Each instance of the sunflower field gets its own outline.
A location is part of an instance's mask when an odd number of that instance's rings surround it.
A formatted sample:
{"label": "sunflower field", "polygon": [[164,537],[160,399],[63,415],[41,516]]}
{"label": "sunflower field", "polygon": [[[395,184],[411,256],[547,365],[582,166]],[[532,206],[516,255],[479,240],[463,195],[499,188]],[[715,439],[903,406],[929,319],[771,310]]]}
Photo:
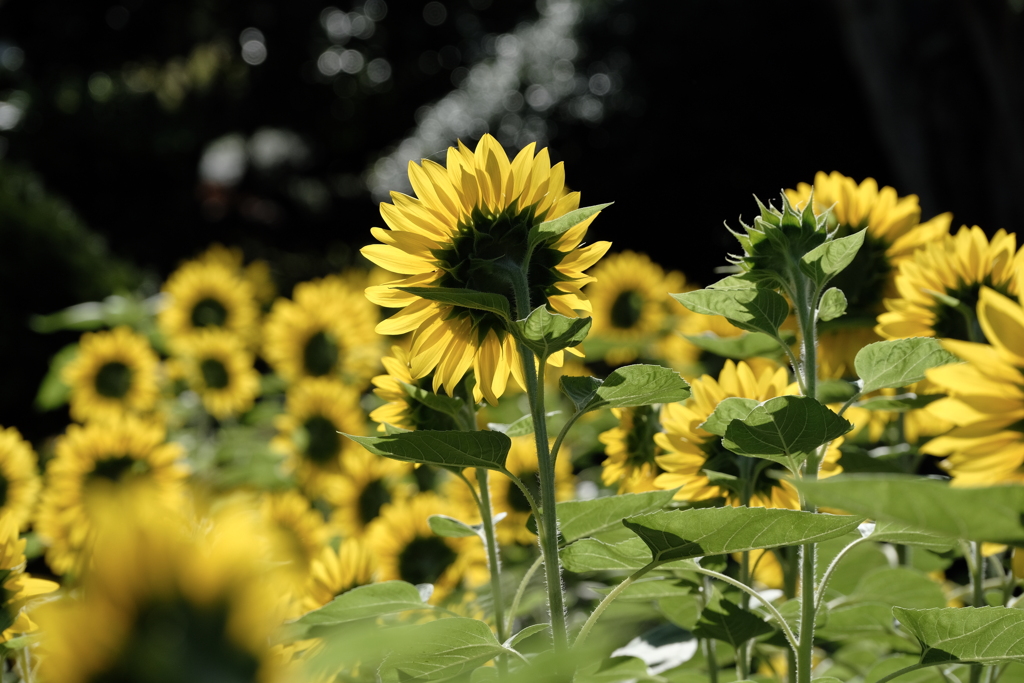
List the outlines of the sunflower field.
{"label": "sunflower field", "polygon": [[86,302],[39,319],[46,330],[79,330],[81,338],[55,355],[36,401],[50,409],[67,404],[73,423],[37,454],[12,424],[0,431],[0,516],[4,681],[83,683],[449,681],[482,682],[953,682],[1024,682],[1024,253],[1013,234],[954,226],[951,213],[924,219],[916,196],[824,171],[756,209],[754,221],[727,226],[737,240],[719,281],[702,288],[641,252],[613,252],[599,218],[614,205],[585,206],[547,150],[530,143],[510,160],[499,141],[485,134],[473,148],[459,142],[443,159],[408,165],[414,196],[393,192],[361,251],[365,264],[277,292],[268,264],[218,243],[180,265],[156,294]]}

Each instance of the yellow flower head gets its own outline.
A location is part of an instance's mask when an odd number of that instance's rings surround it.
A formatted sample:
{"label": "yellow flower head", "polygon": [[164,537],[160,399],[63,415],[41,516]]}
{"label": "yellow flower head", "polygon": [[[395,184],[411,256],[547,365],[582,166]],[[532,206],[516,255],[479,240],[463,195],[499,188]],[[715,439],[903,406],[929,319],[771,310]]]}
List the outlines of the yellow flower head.
{"label": "yellow flower head", "polygon": [[[413,333],[410,356],[413,377],[419,379],[434,371],[433,389],[452,392],[469,369],[475,370],[477,398],[493,404],[504,393],[510,373],[525,387],[521,361],[515,344],[497,313],[435,302],[397,289],[401,287],[463,288],[503,296],[514,314],[517,309],[513,282],[527,269],[529,311],[543,304],[564,315],[575,317],[591,308],[580,287],[593,280],[583,273],[607,251],[611,243],[602,242],[580,247],[593,216],[558,236],[543,239],[527,261],[528,232],[539,223],[560,217],[579,207],[579,193],[565,191],[563,164],[551,166],[547,148],[536,153],[532,142],[510,162],[496,139],[485,134],[474,151],[460,143],[458,148],[448,148],[447,167],[428,160],[408,166],[416,198],[392,192],[393,204],[381,204],[381,213],[390,230],[374,228],[372,234],[383,243],[363,247],[362,254],[382,268],[407,276],[400,280],[367,289],[367,296],[378,305],[403,309],[376,327],[381,334]],[[563,354],[552,356],[557,365]]]}
{"label": "yellow flower head", "polygon": [[162,288],[169,301],[158,317],[160,328],[168,338],[173,348],[176,344],[189,341],[198,331],[210,328],[226,330],[238,336],[248,344],[252,341],[256,328],[259,312],[250,283],[243,278],[236,268],[218,259],[201,259],[187,262],[171,274]]}
{"label": "yellow flower head", "polygon": [[236,272],[244,280],[248,282],[256,299],[260,304],[265,305],[273,301],[276,295],[276,288],[271,273],[269,264],[263,260],[256,260],[244,266],[244,255],[242,249],[235,247],[227,247],[218,243],[214,243],[195,259],[199,261],[220,264]]}
{"label": "yellow flower head", "polygon": [[306,593],[303,603],[303,611],[310,611],[323,606],[341,594],[354,588],[372,583],[377,570],[377,559],[370,551],[363,540],[351,538],[342,542],[337,550],[329,546],[323,549],[318,557],[313,561],[306,587]]}
{"label": "yellow flower head", "polygon": [[74,420],[107,419],[129,413],[144,413],[154,408],[159,395],[157,380],[158,357],[145,337],[122,325],[112,330],[85,334],[81,338],[78,355],[62,370],[62,379],[71,388],[70,411]]}
{"label": "yellow flower head", "polygon": [[817,172],[813,186],[801,182],[795,190],[786,190],[786,196],[795,208],[803,208],[813,192],[816,213],[832,208],[828,217],[829,227],[836,230],[838,238],[860,230],[866,230],[865,241],[852,263],[830,283],[844,292],[848,302],[847,313],[833,325],[842,329],[829,335],[827,323],[819,344],[820,363],[839,377],[853,374],[853,360],[860,347],[880,339],[869,331],[853,335],[851,328],[872,328],[875,316],[883,311],[883,298],[896,296],[895,279],[896,269],[919,248],[947,235],[952,217],[948,212],[921,223],[921,212],[916,195],[900,197],[892,187],[879,187],[874,179],[868,178],[858,185],[853,179],[836,172],[828,174]]}
{"label": "yellow flower head", "polygon": [[251,408],[260,392],[260,376],[254,367],[254,356],[243,345],[237,336],[222,330],[205,330],[193,335],[183,354],[190,386],[200,397],[206,410],[218,419],[241,415]]}
{"label": "yellow flower head", "polygon": [[272,538],[276,550],[273,554],[286,558],[293,573],[301,582],[305,581],[311,566],[329,539],[331,532],[320,511],[314,508],[308,498],[298,491],[292,489],[282,491],[262,493],[260,507],[264,524]]}
{"label": "yellow flower head", "polygon": [[35,631],[37,627],[29,617],[27,607],[34,597],[54,592],[59,586],[55,582],[34,578],[24,572],[26,561],[24,551],[27,541],[19,538],[18,526],[14,518],[4,514],[0,519],[0,574],[3,578],[0,588],[0,615],[5,626],[0,635],[0,643],[5,643],[15,636]]}
{"label": "yellow flower head", "polygon": [[954,235],[948,235],[927,245],[914,254],[914,258],[901,264],[896,283],[900,298],[886,299],[887,312],[878,316],[877,333],[888,339],[927,336],[982,342],[986,339],[974,315],[981,287],[990,287],[1005,295],[1015,296],[1019,290],[1014,270],[1024,264],[1024,250],[1017,251],[1015,235],[999,230],[990,241],[977,225],[969,229],[965,226]]}
{"label": "yellow flower head", "polygon": [[[661,414],[661,422],[665,431],[655,435],[655,442],[665,453],[656,457],[657,463],[665,472],[655,479],[655,486],[662,489],[681,487],[675,496],[677,500],[698,501],[723,497],[729,505],[742,505],[739,495],[731,489],[711,482],[706,471],[739,477],[745,456],[740,456],[724,448],[720,437],[706,431],[701,427],[720,402],[729,397],[751,398],[760,401],[793,393],[796,385],[789,385],[785,368],[768,369],[757,374],[744,362],[735,363],[729,359],[717,380],[706,375],[690,383],[692,396],[684,402],[664,405]],[[754,480],[749,506],[800,509],[797,491],[788,483],[767,475],[771,470],[780,471],[782,467],[763,459],[750,458],[751,470],[761,470]],[[820,476],[829,476],[840,472],[838,443],[834,442],[824,459]]]}
{"label": "yellow flower head", "polygon": [[656,456],[661,453],[654,438],[660,427],[658,419],[660,409],[655,406],[643,406],[635,408],[613,408],[612,412],[619,420],[619,425],[599,435],[599,441],[604,444],[607,457],[602,464],[602,481],[606,487],[617,485],[620,493],[627,492],[634,493],[655,490],[654,479],[661,471],[656,462]]}
{"label": "yellow flower head", "polygon": [[286,455],[285,469],[294,474],[300,486],[311,498],[323,497],[331,500],[337,497],[339,482],[345,471],[345,463],[357,453],[365,452],[363,448],[338,433],[361,435],[365,432],[365,417],[360,407],[358,392],[336,380],[323,378],[305,380],[291,387],[286,394],[286,412],[275,419],[278,434],[271,443],[276,450]]}
{"label": "yellow flower head", "polygon": [[361,537],[369,526],[380,514],[383,506],[390,503],[403,501],[411,496],[415,490],[412,484],[400,479],[412,472],[412,465],[372,454],[365,450],[355,450],[345,458],[345,477],[340,480],[337,490],[330,501],[336,506],[330,520],[345,538]]}
{"label": "yellow flower head", "polygon": [[83,578],[83,590],[77,595],[67,595],[37,611],[42,633],[39,680],[45,683],[82,683],[100,680],[151,680],[155,670],[166,680],[233,680],[266,683],[285,679],[268,642],[283,618],[278,598],[282,591],[272,564],[251,550],[251,543],[262,533],[253,516],[228,509],[201,524],[153,504],[144,491],[108,498],[98,505],[94,564]]}
{"label": "yellow flower head", "polygon": [[378,581],[401,580],[416,584],[433,583],[434,589],[430,602],[436,605],[464,582],[470,588],[481,585],[488,580],[485,551],[477,537],[451,538],[437,536],[428,526],[429,515],[440,514],[461,518],[463,510],[455,509],[452,503],[430,492],[419,494],[404,502],[384,506],[379,517],[373,522],[366,538],[367,545],[377,559],[379,572]]}
{"label": "yellow flower head", "polygon": [[380,338],[374,330],[378,317],[378,309],[365,298],[361,289],[345,278],[333,276],[298,284],[294,291],[294,300],[277,299],[266,321],[263,354],[274,369],[281,377],[290,382],[310,377],[338,377],[346,383],[362,388],[378,367],[380,355]]}
{"label": "yellow flower head", "polygon": [[987,485],[1024,482],[1024,306],[988,287],[981,289],[977,311],[982,330],[991,345],[944,339],[942,345],[967,363],[946,365],[927,371],[928,379],[950,395],[926,406],[929,412],[956,425],[953,430],[928,442],[921,451],[938,456],[947,456],[942,465],[953,476],[955,485]]}
{"label": "yellow flower head", "polygon": [[47,546],[46,561],[56,574],[78,573],[88,560],[95,513],[95,503],[125,483],[143,481],[152,483],[155,494],[169,511],[180,504],[181,483],[187,474],[183,449],[177,444],[165,442],[165,432],[163,426],[129,416],[107,422],[69,426],[66,433],[56,441],[54,458],[47,464],[44,489],[36,522],[36,531]]}
{"label": "yellow flower head", "polygon": [[454,419],[446,413],[433,409],[411,397],[404,385],[411,385],[430,392],[430,375],[417,380],[413,379],[408,352],[399,346],[392,346],[392,355],[382,358],[386,373],[373,378],[374,392],[385,403],[370,413],[370,419],[378,423],[378,431],[384,432],[387,424],[405,429],[413,430],[417,429],[450,430],[459,428]]}
{"label": "yellow flower head", "polygon": [[23,439],[16,427],[0,428],[0,490],[3,494],[0,500],[0,519],[11,519],[17,529],[24,529],[28,524],[35,507],[41,484],[37,469],[37,458],[29,443]]}

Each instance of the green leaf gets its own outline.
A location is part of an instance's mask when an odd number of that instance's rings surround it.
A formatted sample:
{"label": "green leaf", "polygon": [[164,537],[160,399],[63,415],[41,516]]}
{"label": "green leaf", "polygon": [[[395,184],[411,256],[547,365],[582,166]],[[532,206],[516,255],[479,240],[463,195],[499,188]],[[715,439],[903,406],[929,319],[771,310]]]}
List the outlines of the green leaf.
{"label": "green leaf", "polygon": [[527,318],[515,321],[516,338],[526,345],[540,358],[545,358],[558,351],[578,345],[586,338],[592,323],[592,318],[572,318],[548,311],[545,304],[534,309]]}
{"label": "green leaf", "polygon": [[779,509],[725,507],[666,511],[637,516],[624,520],[624,524],[640,536],[651,550],[654,558],[663,561],[698,557],[818,542],[848,533],[860,525],[861,518]]}
{"label": "green leaf", "polygon": [[596,396],[597,389],[601,386],[602,380],[592,377],[584,377],[562,376],[559,381],[560,387],[562,390],[571,401],[578,412],[584,411],[589,402]]}
{"label": "green leaf", "polygon": [[[692,582],[669,577],[660,577],[652,579],[642,579],[632,584],[619,594],[617,601],[638,601],[645,602],[673,598],[678,598],[693,595],[694,586]],[[606,594],[611,591],[612,587],[595,589],[598,593]]]}
{"label": "green leaf", "polygon": [[720,402],[705,422],[700,425],[702,429],[718,436],[724,436],[728,426],[733,420],[741,420],[747,417],[753,409],[760,405],[756,399],[737,397],[729,397]]}
{"label": "green leaf", "polygon": [[434,608],[422,600],[419,591],[414,585],[401,581],[388,581],[384,582],[358,587],[341,594],[325,606],[304,615],[292,624],[308,628],[314,626],[333,625],[412,610],[430,610]]}
{"label": "green leaf", "polygon": [[623,570],[631,572],[651,563],[651,553],[647,546],[638,539],[634,538],[615,544],[610,544],[591,538],[586,538],[571,544],[561,550],[559,554],[564,569],[576,573],[599,571]]}
{"label": "green leaf", "polygon": [[446,395],[434,393],[411,384],[402,382],[402,387],[410,397],[427,407],[433,410],[455,417],[459,417],[464,409],[464,401],[458,397],[451,397]]}
{"label": "green leaf", "polygon": [[528,626],[512,636],[505,642],[504,647],[513,648],[524,640],[542,631],[549,630],[551,624],[541,623]]}
{"label": "green leaf", "polygon": [[840,317],[846,313],[847,307],[847,300],[843,292],[837,288],[833,287],[825,291],[820,300],[818,315],[821,321],[829,321]]}
{"label": "green leaf", "polygon": [[855,370],[863,382],[862,392],[867,393],[883,388],[894,388],[906,386],[925,378],[925,371],[931,368],[960,361],[956,356],[942,348],[940,342],[934,338],[921,337],[878,342],[867,345],[858,352],[855,358]]}
{"label": "green leaf", "polygon": [[[633,407],[663,403],[671,403],[684,400],[690,396],[689,385],[676,371],[662,366],[637,364],[621,367],[611,372],[600,384],[584,406],[583,411],[591,411],[603,408]],[[582,382],[575,385],[582,387]]]}
{"label": "green leaf", "polygon": [[921,663],[964,661],[988,665],[1010,662],[1024,662],[1024,610],[1001,607],[916,609],[894,607],[893,614],[903,627],[917,638],[923,649]]}
{"label": "green leaf", "polygon": [[528,237],[528,243],[531,248],[546,240],[557,237],[613,204],[607,203],[581,208],[567,213],[555,219],[544,222],[531,228]]}
{"label": "green leaf", "polygon": [[842,403],[857,394],[859,390],[857,386],[847,381],[836,379],[818,380],[816,391],[818,401],[824,404]]}
{"label": "green leaf", "polygon": [[77,356],[79,348],[77,342],[63,347],[51,358],[48,371],[41,383],[35,398],[35,407],[42,412],[54,409],[66,403],[70,396],[70,387],[64,383],[62,376],[63,368]]}
{"label": "green leaf", "polygon": [[793,480],[792,484],[812,502],[838,508],[873,519],[907,524],[920,530],[958,539],[1024,545],[1024,486],[1003,486],[976,488],[949,487],[949,482],[906,475],[844,475],[819,481]]}
{"label": "green leaf", "polygon": [[887,605],[911,608],[922,608],[941,607],[946,605],[946,599],[942,587],[922,572],[904,567],[886,567],[870,572],[864,576],[849,599],[858,602],[882,603]]}
{"label": "green leaf", "polygon": [[830,609],[828,622],[817,635],[829,640],[839,640],[856,639],[892,633],[893,629],[893,621],[891,613],[891,605],[880,603],[848,602],[836,605]]}
{"label": "green leaf", "polygon": [[908,524],[900,522],[883,521],[875,524],[869,535],[873,541],[904,545],[923,547],[940,551],[945,551],[957,545],[957,540],[952,537],[918,529]]}
{"label": "green leaf", "polygon": [[686,339],[699,348],[722,357],[740,360],[760,356],[775,356],[783,352],[777,340],[771,336],[760,332],[746,333],[732,337],[720,337],[712,332],[706,332],[699,335],[683,335]]}
{"label": "green leaf", "polygon": [[577,683],[632,683],[636,683],[640,681],[663,681],[664,679],[653,677],[648,674],[648,667],[643,660],[633,656],[615,656],[597,663],[585,665],[579,669],[573,680]]}
{"label": "green leaf", "polygon": [[[502,433],[511,438],[532,434],[534,430],[533,420],[531,415],[526,415],[509,424],[493,423],[488,423],[488,428],[494,431]],[[558,410],[547,413],[548,417],[558,414]]]}
{"label": "green leaf", "polygon": [[905,412],[921,408],[945,396],[941,394],[933,394],[919,395],[912,392],[895,396],[877,396],[855,404],[856,407],[871,410],[894,412]]}
{"label": "green leaf", "polygon": [[709,638],[723,641],[730,644],[735,648],[753,638],[773,632],[775,629],[755,614],[744,609],[726,600],[721,600],[716,607],[709,607],[702,612],[699,620],[692,633],[699,638]]}
{"label": "green leaf", "polygon": [[432,515],[428,517],[428,524],[431,530],[439,536],[455,538],[464,537],[479,537],[479,531],[472,526],[449,516],[443,515]]}
{"label": "green leaf", "polygon": [[724,289],[713,286],[709,288],[678,294],[670,294],[674,299],[693,312],[706,315],[720,315],[725,317],[735,326],[750,332],[762,332],[774,337],[778,335],[778,330],[789,314],[789,305],[784,297],[773,290],[761,288]]}
{"label": "green leaf", "polygon": [[501,654],[510,652],[496,640],[487,624],[479,620],[460,617],[453,617],[393,630],[389,635],[389,641],[394,645],[394,649],[381,666],[378,674],[382,682],[416,681],[445,681],[469,672]]}
{"label": "green leaf", "polygon": [[867,230],[861,230],[845,237],[827,241],[808,252],[801,259],[800,265],[805,274],[812,278],[820,288],[850,264],[863,244]]}
{"label": "green leaf", "polygon": [[479,431],[467,432],[419,430],[412,432],[407,432],[382,436],[359,436],[344,434],[350,439],[362,445],[371,453],[406,462],[423,463],[446,467],[481,467],[498,470],[503,469],[512,442],[506,435],[492,431]]}
{"label": "green leaf", "polygon": [[594,534],[620,524],[622,519],[635,515],[651,512],[664,508],[673,498],[676,489],[665,491],[658,491],[610,496],[583,501],[569,501],[557,503],[556,509],[561,533],[568,543]]}
{"label": "green leaf", "polygon": [[792,467],[820,446],[846,433],[852,428],[852,424],[812,398],[800,396],[781,396],[766,401],[755,407],[743,420],[734,420],[728,424],[723,444],[726,448],[740,455],[765,458]]}
{"label": "green leaf", "polygon": [[501,295],[462,288],[436,287],[396,287],[396,289],[436,302],[460,307],[486,311],[499,315],[507,321],[511,321],[510,305],[507,298]]}

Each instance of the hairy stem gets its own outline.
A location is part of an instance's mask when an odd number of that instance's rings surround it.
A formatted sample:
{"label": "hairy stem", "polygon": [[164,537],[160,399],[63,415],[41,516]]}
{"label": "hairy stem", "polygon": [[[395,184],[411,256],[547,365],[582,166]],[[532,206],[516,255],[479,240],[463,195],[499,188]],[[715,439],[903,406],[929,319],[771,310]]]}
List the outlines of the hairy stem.
{"label": "hairy stem", "polygon": [[503,594],[500,573],[500,560],[499,551],[496,541],[489,489],[489,471],[484,468],[476,468],[476,476],[480,491],[479,496],[479,506],[484,536],[488,557],[488,564],[494,607],[494,614],[497,637],[500,642],[504,642],[508,636],[505,627]]}
{"label": "hairy stem", "polygon": [[539,556],[526,572],[523,577],[517,590],[509,609],[508,620],[506,632],[511,633],[513,629],[514,621],[519,608],[520,603],[528,587],[530,581],[543,562],[543,556]]}
{"label": "hairy stem", "polygon": [[[971,542],[971,549],[974,561],[969,563],[971,577],[973,608],[980,608],[985,606],[985,559],[982,553],[982,544],[978,542]],[[970,668],[970,683],[980,683],[982,677],[983,667],[979,664],[972,664]]]}
{"label": "hairy stem", "polygon": [[619,583],[598,605],[585,622],[574,643],[573,647],[576,648],[580,647],[587,637],[598,619],[608,607],[610,603],[635,581],[659,565],[660,562],[655,561],[643,567]]}

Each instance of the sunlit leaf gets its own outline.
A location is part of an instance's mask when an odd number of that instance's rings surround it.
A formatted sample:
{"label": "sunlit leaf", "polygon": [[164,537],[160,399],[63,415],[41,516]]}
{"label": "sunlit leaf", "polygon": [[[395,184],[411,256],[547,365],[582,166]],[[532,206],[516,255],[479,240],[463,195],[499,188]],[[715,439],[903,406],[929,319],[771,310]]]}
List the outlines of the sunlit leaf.
{"label": "sunlit leaf", "polygon": [[789,315],[790,308],[785,298],[773,290],[762,288],[728,289],[718,288],[714,285],[709,288],[670,295],[685,307],[696,313],[706,315],[720,315],[726,318],[735,326],[750,332],[761,332],[773,336],[777,336],[779,328]]}
{"label": "sunlit leaf", "polygon": [[922,572],[904,567],[885,567],[871,572],[863,577],[849,600],[859,602],[883,603],[887,605],[911,608],[926,608],[946,606],[946,600],[942,587]]}
{"label": "sunlit leaf", "polygon": [[453,617],[392,630],[388,637],[394,649],[381,666],[378,675],[382,682],[419,681],[446,681],[466,673],[499,655],[508,652],[495,638],[489,626],[481,620],[458,617]]}
{"label": "sunlit leaf", "polygon": [[819,287],[823,286],[852,262],[864,241],[867,230],[861,230],[844,237],[827,241],[811,250],[802,257],[800,265],[804,273],[813,279]]}
{"label": "sunlit leaf", "polygon": [[913,393],[908,393],[897,396],[878,396],[856,403],[856,407],[868,410],[874,410],[892,412],[905,412],[922,408],[935,401],[945,397],[941,394],[918,395]]}
{"label": "sunlit leaf", "polygon": [[511,443],[509,436],[493,431],[476,431],[470,432],[419,430],[381,436],[359,436],[344,434],[350,439],[362,445],[372,453],[401,461],[430,464],[447,467],[482,467],[490,469],[503,469]]}
{"label": "sunlit leaf", "polygon": [[1001,607],[916,609],[894,607],[893,614],[903,627],[917,638],[923,649],[921,659],[922,663],[962,661],[989,665],[1010,662],[1024,662],[1024,610]]}
{"label": "sunlit leaf", "polygon": [[833,320],[840,317],[846,313],[847,307],[847,299],[842,291],[834,287],[825,291],[821,298],[818,313],[820,320],[825,321]]}
{"label": "sunlit leaf", "polygon": [[584,501],[566,501],[557,504],[557,514],[561,533],[568,543],[620,524],[623,518],[662,509],[671,501],[676,489],[665,491],[658,491],[610,496]]}
{"label": "sunlit leaf", "polygon": [[431,530],[439,536],[456,538],[463,537],[479,536],[479,532],[472,526],[449,516],[443,515],[432,515],[428,517],[428,524]]}
{"label": "sunlit leaf", "polygon": [[501,295],[462,288],[436,287],[396,287],[396,289],[436,302],[460,307],[486,311],[497,314],[506,320],[511,320],[511,316],[508,299]]}
{"label": "sunlit leaf", "polygon": [[[637,364],[621,367],[611,372],[600,384],[584,405],[583,410],[590,411],[604,408],[633,407],[663,403],[671,403],[684,400],[690,396],[689,385],[676,371],[662,366]],[[568,384],[581,394],[585,384],[581,382],[563,383],[563,391]]]}
{"label": "sunlit leaf", "polygon": [[567,213],[559,217],[535,226],[529,232],[528,241],[531,247],[541,243],[545,240],[557,237],[608,207],[613,203],[606,203],[587,207],[583,207]]}
{"label": "sunlit leaf", "polygon": [[572,318],[548,311],[545,304],[534,309],[527,318],[515,321],[516,338],[528,347],[540,358],[545,358],[560,350],[580,344],[586,337],[591,327],[592,318]]}
{"label": "sunlit leaf", "polygon": [[723,443],[726,448],[741,455],[764,458],[790,466],[797,464],[816,448],[844,434],[852,428],[852,424],[816,400],[809,397],[797,396],[780,396],[761,403],[742,419],[734,419],[727,427]]}
{"label": "sunlit leaf", "polygon": [[867,345],[858,352],[855,358],[855,368],[858,376],[863,382],[862,392],[867,393],[883,388],[896,388],[906,386],[925,378],[925,371],[931,368],[960,361],[956,356],[942,348],[940,342],[934,338],[921,337],[878,342]]}
{"label": "sunlit leaf", "polygon": [[412,610],[432,610],[432,606],[423,602],[419,591],[414,585],[401,581],[387,581],[352,589],[340,595],[326,605],[302,616],[290,625],[307,628],[315,626],[333,625]]}
{"label": "sunlit leaf", "polygon": [[700,427],[709,433],[724,437],[728,425],[734,420],[741,420],[749,415],[752,410],[758,406],[759,402],[755,399],[739,397],[728,397],[721,401]]}
{"label": "sunlit leaf", "polygon": [[875,523],[869,535],[872,540],[879,542],[886,542],[896,544],[923,547],[940,551],[948,550],[957,544],[957,540],[953,537],[948,536],[929,531],[920,530],[907,523],[887,521]]}

